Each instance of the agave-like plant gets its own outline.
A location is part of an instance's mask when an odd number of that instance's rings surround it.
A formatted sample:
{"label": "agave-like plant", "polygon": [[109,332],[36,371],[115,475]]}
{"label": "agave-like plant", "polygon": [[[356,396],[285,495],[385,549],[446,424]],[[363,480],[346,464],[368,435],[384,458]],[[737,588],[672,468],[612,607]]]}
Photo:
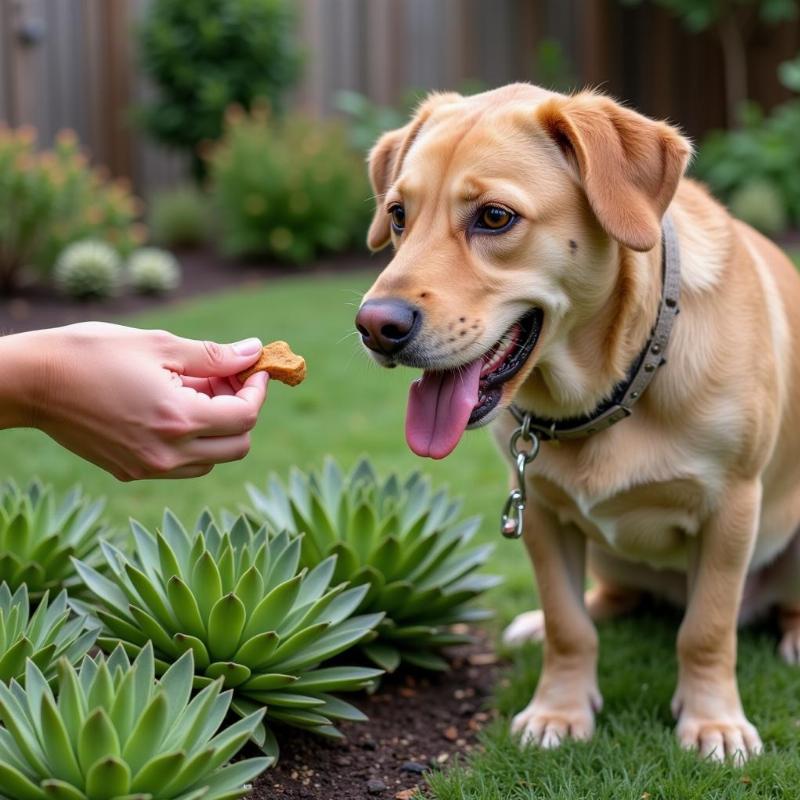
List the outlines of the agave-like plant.
{"label": "agave-like plant", "polygon": [[67,604],[67,592],[63,591],[48,605],[49,596],[46,591],[32,615],[26,584],[21,585],[13,594],[5,582],[0,585],[0,681],[9,682],[12,678],[23,681],[26,660],[30,658],[49,679],[55,674],[55,664],[62,656],[72,663],[76,663],[89,651],[98,636],[96,630],[86,630],[86,617],[72,617]]}
{"label": "agave-like plant", "polygon": [[24,688],[14,680],[8,687],[0,683],[0,717],[5,727],[0,729],[0,798],[7,800],[188,800],[234,800],[248,792],[247,783],[272,763],[270,758],[253,758],[228,764],[259,723],[263,711],[256,712],[217,733],[226,715],[231,701],[231,691],[222,691],[222,680],[214,681],[190,700],[194,671],[191,651],[184,654],[156,683],[152,647],[143,648],[132,666],[122,646],[114,650],[109,658],[85,656],[78,670],[63,658],[59,663],[58,689],[55,694],[34,662],[27,661]]}
{"label": "agave-like plant", "polygon": [[25,582],[31,596],[37,597],[49,589],[71,588],[77,580],[70,558],[75,556],[89,563],[97,563],[99,558],[98,536],[109,536],[109,530],[102,519],[104,500],[91,501],[84,497],[78,487],[74,488],[58,501],[52,488],[35,481],[23,490],[13,481],[0,482],[0,581],[5,581],[13,591]]}
{"label": "agave-like plant", "polygon": [[467,547],[480,524],[479,517],[459,521],[460,502],[451,500],[445,491],[434,492],[426,478],[416,472],[402,481],[394,474],[381,482],[369,461],[361,460],[347,477],[330,457],[319,474],[292,469],[287,487],[274,475],[269,478],[265,492],[247,485],[252,507],[244,511],[253,522],[266,522],[273,529],[303,535],[300,562],[311,569],[332,555],[338,556],[333,579],[369,586],[358,611],[386,613],[378,629],[379,638],[362,646],[367,655],[384,670],[393,671],[403,661],[430,670],[445,670],[449,665],[439,652],[444,647],[469,641],[469,636],[451,631],[451,625],[485,619],[490,613],[471,605],[471,601],[500,581],[494,576],[473,574],[488,560],[492,546]]}
{"label": "agave-like plant", "polygon": [[[160,671],[187,649],[194,652],[196,672],[195,685],[201,687],[222,676],[226,687],[234,690],[233,709],[243,715],[266,705],[268,719],[336,737],[340,735],[333,724],[338,720],[364,720],[362,712],[329,692],[364,689],[378,677],[380,670],[346,666],[320,667],[322,663],[366,638],[381,619],[381,613],[352,616],[364,597],[367,587],[346,588],[346,584],[330,585],[336,565],[333,556],[310,570],[298,570],[301,540],[285,533],[270,538],[264,526],[254,531],[243,515],[222,531],[211,515],[204,512],[191,535],[169,510],[156,534],[133,522],[136,555],[131,558],[109,543],[101,544],[108,565],[107,578],[86,564],[75,562],[80,576],[96,599],[95,608],[74,600],[76,608],[96,615],[104,629],[98,642],[108,650],[120,642],[132,656],[152,640]],[[268,754],[277,755],[277,744],[271,732],[261,724],[253,738]]]}

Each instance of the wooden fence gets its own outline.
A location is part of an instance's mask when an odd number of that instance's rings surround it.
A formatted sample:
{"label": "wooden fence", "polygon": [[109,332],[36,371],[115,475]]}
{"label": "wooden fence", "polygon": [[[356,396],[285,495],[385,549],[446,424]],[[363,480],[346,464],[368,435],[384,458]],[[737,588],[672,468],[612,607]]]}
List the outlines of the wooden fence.
{"label": "wooden fence", "polygon": [[[398,103],[408,89],[456,88],[473,79],[488,87],[515,80],[541,80],[536,55],[542,40],[558,41],[577,86],[596,85],[651,114],[678,121],[695,138],[726,121],[720,46],[713,35],[689,36],[675,20],[649,2],[632,9],[615,0],[293,0],[298,13],[298,37],[305,56],[305,74],[294,95],[295,105],[312,114],[331,113],[336,91],[350,88],[364,93],[377,103]],[[106,163],[114,174],[129,176],[141,194],[179,180],[185,173],[185,160],[150,143],[132,123],[131,108],[151,91],[137,66],[133,27],[150,0],[0,0],[0,118],[11,124],[35,124],[45,144],[64,126],[75,129],[97,162]],[[800,23],[762,29],[749,43],[750,96],[768,107],[788,97],[775,78],[776,65],[800,51]]]}

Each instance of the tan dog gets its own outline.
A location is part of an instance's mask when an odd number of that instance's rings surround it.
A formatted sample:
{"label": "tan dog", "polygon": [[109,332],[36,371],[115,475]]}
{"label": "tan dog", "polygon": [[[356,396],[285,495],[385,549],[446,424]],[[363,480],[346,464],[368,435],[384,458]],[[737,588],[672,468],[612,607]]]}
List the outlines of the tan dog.
{"label": "tan dog", "polygon": [[[677,234],[681,265],[681,306],[667,349],[668,358],[627,419],[602,432],[557,444],[546,441],[528,471],[525,541],[535,568],[543,611],[520,616],[507,633],[511,640],[545,637],[544,668],[533,700],[512,722],[523,741],[552,747],[566,737],[589,738],[601,702],[596,679],[598,640],[593,620],[629,609],[642,592],[656,592],[687,606],[678,636],[679,680],[673,703],[680,743],[714,757],[742,760],[762,749],[759,736],[742,709],[735,677],[737,621],[777,607],[782,623],[781,655],[792,664],[800,660],[800,280],[792,264],[774,245],[727,213],[702,187],[682,177],[692,148],[672,126],[646,118],[592,92],[565,97],[529,85],[515,85],[471,97],[432,94],[405,128],[384,134],[370,155],[370,172],[378,202],[368,241],[374,250],[393,242],[397,254],[365,297],[356,324],[378,363],[424,368],[423,378],[412,386],[406,429],[409,446],[420,455],[443,457],[453,450],[464,430],[494,419],[494,430],[504,453],[516,422],[505,409],[509,404],[557,420],[590,414],[626,375],[650,337],[662,291],[661,220],[667,209]],[[583,597],[586,547],[597,588]]]}

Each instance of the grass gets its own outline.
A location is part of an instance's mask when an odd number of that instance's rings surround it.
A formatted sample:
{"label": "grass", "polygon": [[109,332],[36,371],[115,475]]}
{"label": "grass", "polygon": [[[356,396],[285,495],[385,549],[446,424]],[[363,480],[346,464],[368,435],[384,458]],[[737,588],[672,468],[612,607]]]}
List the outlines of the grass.
{"label": "grass", "polygon": [[[204,506],[233,508],[245,501],[244,482],[261,483],[272,470],[285,475],[290,465],[315,466],[330,452],[346,467],[366,453],[382,471],[422,469],[465,499],[465,512],[484,514],[483,540],[498,543],[490,566],[506,578],[506,584],[489,599],[498,612],[498,625],[536,602],[523,544],[499,539],[496,520],[505,494],[507,473],[487,432],[467,434],[454,456],[442,462],[421,462],[408,451],[403,440],[403,420],[409,371],[382,371],[368,363],[351,332],[357,299],[372,277],[362,273],[321,279],[300,278],[215,296],[128,321],[140,327],[163,327],[185,336],[232,341],[257,333],[266,339],[285,338],[309,360],[309,378],[300,389],[274,385],[254,436],[251,456],[236,464],[219,466],[209,477],[193,481],[120,484],[33,431],[5,431],[0,437],[0,472],[23,482],[36,475],[64,490],[78,480],[90,494],[109,496],[109,515],[120,526],[131,516],[155,526],[165,504],[191,522]],[[539,672],[541,653],[535,646],[516,654],[496,696],[503,717],[484,733],[484,751],[431,779],[430,795],[445,800],[460,799],[673,800],[800,797],[800,675],[776,659],[774,636],[763,632],[745,632],[740,643],[740,681],[745,707],[765,738],[767,754],[741,770],[710,765],[680,751],[672,737],[669,701],[675,682],[674,640],[678,618],[640,617],[601,626],[600,682],[606,705],[592,743],[569,744],[557,752],[520,751],[507,733],[507,717],[528,703]]]}

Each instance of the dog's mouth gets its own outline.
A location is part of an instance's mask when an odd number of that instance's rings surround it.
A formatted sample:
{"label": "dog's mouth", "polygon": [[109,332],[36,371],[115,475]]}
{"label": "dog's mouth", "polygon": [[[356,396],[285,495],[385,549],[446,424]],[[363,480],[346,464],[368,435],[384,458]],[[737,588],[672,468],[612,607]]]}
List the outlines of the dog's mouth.
{"label": "dog's mouth", "polygon": [[490,349],[480,357],[455,369],[434,371],[426,370],[421,378],[413,383],[410,390],[406,422],[406,437],[409,447],[415,454],[436,459],[444,458],[455,448],[466,429],[486,423],[503,398],[505,384],[521,370],[533,352],[542,329],[543,311],[535,307],[518,319]]}

